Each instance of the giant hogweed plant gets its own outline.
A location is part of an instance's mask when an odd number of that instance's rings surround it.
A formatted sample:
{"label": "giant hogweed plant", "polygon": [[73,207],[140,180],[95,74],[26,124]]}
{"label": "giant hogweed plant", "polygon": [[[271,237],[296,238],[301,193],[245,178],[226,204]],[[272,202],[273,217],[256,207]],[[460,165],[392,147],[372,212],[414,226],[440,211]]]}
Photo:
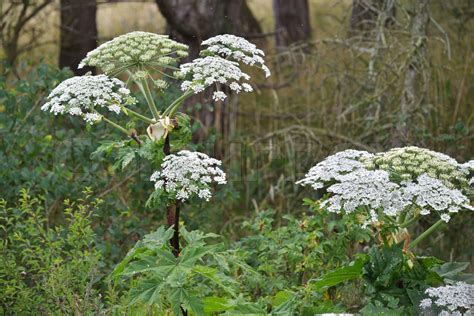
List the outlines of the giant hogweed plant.
{"label": "giant hogweed plant", "polygon": [[[435,258],[415,256],[414,251],[419,243],[448,224],[453,216],[462,211],[473,211],[474,160],[462,164],[447,155],[429,150],[412,146],[392,149],[388,151],[374,154],[362,151],[348,150],[336,153],[314,166],[298,184],[307,185],[320,192],[322,198],[316,201],[310,202],[313,206],[351,218],[363,228],[368,230],[374,238],[368,254],[360,254],[351,265],[338,269],[310,282],[315,290],[320,291],[352,279],[363,279],[365,294],[370,300],[361,312],[368,314],[379,314],[396,310],[398,306],[406,306],[396,311],[402,314],[414,314],[425,312],[433,305],[432,311],[441,310],[469,314],[468,296],[473,300],[474,286],[466,285],[463,281],[474,283],[474,276],[466,274],[458,274],[469,265],[457,263],[445,263]],[[462,292],[462,294],[452,294],[460,299],[451,299],[451,305],[441,300],[435,300],[436,286],[449,284],[445,289]],[[435,218],[435,222],[418,236],[412,237],[409,228],[425,217]]]}
{"label": "giant hogweed plant", "polygon": [[[105,142],[96,152],[109,152],[114,149],[119,149],[115,165],[124,169],[136,156],[149,160],[156,171],[149,176],[155,188],[146,205],[151,207],[165,209],[169,229],[165,231],[162,227],[138,244],[117,267],[113,276],[132,280],[131,303],[145,303],[149,308],[160,311],[172,309],[176,314],[186,314],[189,309],[195,314],[204,314],[204,297],[212,295],[208,287],[195,287],[206,279],[229,293],[228,281],[219,269],[202,265],[206,256],[210,254],[217,256],[216,246],[205,245],[206,236],[197,238],[193,233],[185,233],[183,243],[186,248],[180,249],[180,206],[197,198],[210,200],[214,184],[226,184],[226,175],[221,169],[221,162],[202,153],[185,150],[191,139],[190,119],[180,109],[186,98],[213,88],[212,98],[216,101],[224,101],[230,93],[251,92],[250,76],[243,71],[243,67],[259,67],[267,77],[271,74],[263,59],[264,53],[253,44],[242,38],[231,35],[219,35],[204,41],[200,57],[179,66],[180,60],[188,55],[188,47],[165,36],[146,32],[132,32],[112,39],[87,54],[79,66],[91,66],[100,68],[105,74],[73,77],[62,82],[52,91],[42,109],[55,115],[71,115],[84,120],[88,126],[105,123],[123,133],[127,140]],[[169,88],[171,82],[180,82],[181,94],[168,104],[157,104],[153,95],[160,95]],[[130,94],[133,89],[139,90],[146,104],[141,104]],[[121,123],[120,116],[128,118],[125,124]],[[139,129],[140,124],[147,128]]]}

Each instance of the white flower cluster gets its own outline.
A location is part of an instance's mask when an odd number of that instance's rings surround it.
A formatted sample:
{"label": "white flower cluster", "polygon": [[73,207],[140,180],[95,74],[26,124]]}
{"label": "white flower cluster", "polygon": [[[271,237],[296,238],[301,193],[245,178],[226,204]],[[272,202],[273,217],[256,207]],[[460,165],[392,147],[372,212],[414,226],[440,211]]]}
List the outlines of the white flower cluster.
{"label": "white flower cluster", "polygon": [[97,106],[104,107],[118,115],[121,111],[121,105],[133,104],[136,101],[130,96],[130,92],[126,87],[125,83],[115,78],[110,78],[105,75],[98,75],[96,76],[81,76],[73,77],[62,82],[52,91],[48,97],[48,101],[40,108],[44,111],[49,111],[55,115],[62,114],[68,114],[82,117],[87,123],[92,124],[101,120],[102,116],[94,110]]}
{"label": "white flower cluster", "polygon": [[443,221],[448,222],[451,218],[450,214],[457,213],[463,208],[473,210],[474,212],[474,208],[470,206],[468,198],[459,190],[446,187],[443,182],[426,174],[423,174],[418,177],[416,182],[407,181],[403,183],[403,194],[406,198],[414,203],[421,209],[420,212],[421,215],[427,215],[431,213],[431,209],[437,211]]}
{"label": "white flower cluster", "polygon": [[371,158],[373,155],[365,151],[351,150],[344,150],[328,157],[310,169],[303,179],[295,183],[298,184],[309,185],[316,190],[321,189],[330,182],[335,180],[340,182],[340,176],[344,175],[357,170],[364,169],[364,165],[360,160]]}
{"label": "white flower cluster", "polygon": [[442,310],[441,315],[472,315],[474,304],[474,285],[469,284],[462,282],[457,282],[456,284],[433,288],[428,288],[425,292],[430,298],[423,299],[420,303],[420,307],[423,309],[427,309],[433,307],[433,304]]}
{"label": "white flower cluster", "polygon": [[86,65],[100,68],[107,73],[116,72],[120,72],[130,67],[147,66],[151,66],[162,67],[167,65],[176,63],[179,58],[187,56],[188,46],[169,39],[167,35],[160,35],[147,32],[135,31],[119,36],[101,45],[88,53],[86,57],[80,62],[79,69]]}
{"label": "white flower cluster", "polygon": [[184,201],[194,196],[207,200],[211,199],[211,184],[214,182],[218,184],[226,184],[226,174],[219,168],[221,161],[210,157],[203,153],[183,150],[175,154],[166,156],[162,165],[162,170],[153,173],[150,180],[155,182],[155,190],[161,190],[170,194],[179,200]]}
{"label": "white flower cluster", "polygon": [[381,170],[368,170],[360,168],[352,172],[342,175],[337,176],[338,183],[333,184],[328,187],[327,191],[334,194],[320,205],[324,206],[328,205],[328,211],[338,213],[342,211],[346,213],[353,213],[357,208],[362,208],[368,212],[368,219],[364,226],[370,223],[374,223],[378,221],[378,216],[375,210],[382,209],[384,214],[391,216],[395,216],[410,203],[401,193],[400,186],[390,181],[388,172]]}
{"label": "white flower cluster", "polygon": [[400,148],[394,148],[386,152],[376,154],[376,155],[369,167],[375,167],[389,172],[401,180],[414,180],[422,174],[427,174],[442,181],[447,186],[453,188],[457,186],[467,186],[467,173],[456,160],[444,154],[426,149],[413,146]]}
{"label": "white flower cluster", "polygon": [[[180,75],[185,76],[189,74],[192,75],[192,79],[183,81],[181,88],[184,92],[190,89],[195,93],[199,93],[208,87],[214,84],[218,86],[219,84],[226,85],[233,91],[237,93],[241,91],[249,92],[253,91],[252,86],[246,82],[240,83],[240,81],[247,81],[251,78],[249,75],[241,71],[237,62],[230,61],[219,57],[207,56],[209,57],[199,58],[192,61],[192,62],[181,65],[180,70]],[[213,100],[223,100],[226,98],[226,94],[220,90],[213,93]]]}
{"label": "white flower cluster", "polygon": [[234,61],[241,62],[247,65],[254,66],[259,66],[265,73],[266,77],[270,77],[270,70],[265,64],[265,62],[263,58],[265,55],[263,51],[257,48],[255,44],[251,43],[244,38],[228,34],[218,35],[202,42],[202,46],[207,46],[207,48],[201,52],[201,55],[207,56],[208,55],[217,55]]}
{"label": "white flower cluster", "polygon": [[[474,160],[471,160],[461,165],[461,167],[468,175],[468,185],[472,186],[473,184],[474,186]],[[470,173],[470,178],[469,176]]]}
{"label": "white flower cluster", "polygon": [[[351,213],[355,211],[364,214],[367,219],[364,226],[377,221],[380,214],[392,217],[396,217],[409,207],[414,207],[420,215],[427,215],[435,211],[445,223],[450,221],[451,215],[463,209],[474,210],[464,191],[464,183],[467,183],[466,177],[469,173],[470,164],[461,165],[448,156],[416,147],[396,148],[388,152],[374,155],[363,151],[347,150],[330,156],[310,169],[304,178],[296,184],[309,185],[316,190],[324,188],[332,195],[320,205],[327,206],[329,212],[344,213]],[[409,173],[407,177],[400,177],[400,173]],[[431,168],[437,168],[436,172],[432,172]],[[459,185],[459,189],[453,186]]]}

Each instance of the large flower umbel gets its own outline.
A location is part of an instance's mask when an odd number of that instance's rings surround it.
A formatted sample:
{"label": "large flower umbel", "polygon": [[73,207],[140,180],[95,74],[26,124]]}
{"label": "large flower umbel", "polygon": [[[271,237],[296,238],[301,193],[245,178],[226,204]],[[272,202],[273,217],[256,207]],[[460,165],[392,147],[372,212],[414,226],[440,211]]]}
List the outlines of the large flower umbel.
{"label": "large flower umbel", "polygon": [[365,215],[365,225],[379,221],[384,217],[391,222],[395,220],[404,225],[413,221],[405,221],[407,215],[413,219],[433,213],[437,214],[443,222],[449,222],[452,215],[464,209],[474,210],[470,203],[470,189],[468,185],[470,172],[470,163],[460,164],[449,156],[426,149],[416,147],[394,148],[387,152],[372,154],[363,151],[347,150],[330,156],[310,169],[307,175],[296,184],[309,185],[316,190],[325,188],[329,195],[321,206],[327,206],[329,211],[344,214],[356,212]]}
{"label": "large flower umbel", "polygon": [[44,111],[49,111],[55,115],[62,114],[68,114],[81,117],[88,123],[92,124],[101,120],[102,115],[97,112],[97,107],[105,108],[109,111],[118,114],[121,112],[121,106],[124,105],[132,104],[136,101],[130,96],[130,91],[126,88],[125,83],[115,78],[110,78],[105,75],[99,75],[97,76],[83,76],[73,77],[62,82],[52,91],[48,97],[48,101],[40,108]]}
{"label": "large flower umbel", "polygon": [[153,173],[150,180],[155,182],[155,189],[166,193],[180,201],[184,201],[196,196],[208,201],[212,197],[211,188],[212,183],[222,184],[226,184],[226,174],[220,169],[221,161],[210,157],[203,153],[184,150],[175,154],[169,155],[165,157],[160,170]]}
{"label": "large flower umbel", "polygon": [[165,35],[160,35],[147,32],[135,31],[119,36],[101,45],[92,51],[88,53],[79,66],[79,69],[85,65],[99,67],[107,73],[117,74],[129,68],[135,67],[137,68],[151,66],[149,67],[167,68],[169,64],[174,64],[182,57],[187,56],[187,45],[179,43],[170,39]]}

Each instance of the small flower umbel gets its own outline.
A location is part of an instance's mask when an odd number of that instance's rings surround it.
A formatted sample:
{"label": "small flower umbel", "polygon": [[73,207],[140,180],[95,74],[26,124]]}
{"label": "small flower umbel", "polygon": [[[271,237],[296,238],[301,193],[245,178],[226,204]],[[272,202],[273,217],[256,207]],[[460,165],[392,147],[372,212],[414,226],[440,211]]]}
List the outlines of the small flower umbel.
{"label": "small flower umbel", "polygon": [[256,47],[256,45],[248,41],[244,38],[228,34],[218,35],[202,42],[202,46],[208,47],[200,52],[202,56],[219,56],[233,61],[240,62],[247,65],[260,67],[265,73],[266,78],[270,76],[270,71],[266,65],[263,57],[265,56],[264,52]]}
{"label": "small flower umbel", "polygon": [[160,170],[153,173],[150,180],[155,182],[155,189],[160,193],[165,193],[173,199],[183,202],[191,198],[196,196],[207,201],[212,197],[211,188],[212,183],[222,184],[226,184],[226,174],[220,169],[221,161],[210,157],[203,153],[183,150],[176,154],[172,154],[165,157]]}
{"label": "small flower umbel", "polygon": [[130,91],[126,88],[125,83],[115,78],[110,78],[105,75],[92,76],[88,75],[87,76],[73,77],[64,81],[53,90],[48,97],[48,101],[40,108],[44,111],[49,111],[55,115],[62,114],[67,114],[80,117],[85,121],[91,125],[101,120],[105,117],[97,111],[102,108],[115,114],[120,114],[123,106],[135,104],[136,100],[130,96]]}
{"label": "small flower umbel", "polygon": [[246,92],[252,92],[254,88],[249,84],[250,76],[241,70],[241,64],[261,68],[265,73],[266,77],[270,76],[270,72],[263,59],[264,53],[253,44],[243,38],[233,35],[224,34],[216,36],[203,41],[202,46],[206,47],[199,53],[204,58],[199,58],[187,64],[181,65],[180,70],[177,74],[180,77],[191,76],[181,84],[182,91],[198,93],[204,91],[207,87],[215,86],[216,90],[213,94],[212,98],[216,101],[222,101],[226,99],[227,95],[221,88],[226,85],[233,93]]}
{"label": "small flower umbel", "polygon": [[[195,59],[194,61],[181,65],[180,70],[180,75],[184,76],[191,75],[191,79],[183,81],[180,88],[184,91],[192,90],[195,93],[199,93],[211,86],[227,85],[231,90],[237,93],[241,91],[250,92],[254,90],[248,82],[250,80],[250,76],[241,70],[238,63],[218,57],[208,56],[209,57]],[[223,100],[227,97],[225,93],[221,91],[216,91],[213,95],[213,100]]]}

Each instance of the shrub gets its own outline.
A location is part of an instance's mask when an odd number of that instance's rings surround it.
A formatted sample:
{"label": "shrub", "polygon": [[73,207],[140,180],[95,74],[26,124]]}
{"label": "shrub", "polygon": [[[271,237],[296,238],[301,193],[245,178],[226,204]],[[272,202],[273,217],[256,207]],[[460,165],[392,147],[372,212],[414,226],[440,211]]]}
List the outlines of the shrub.
{"label": "shrub", "polygon": [[5,200],[0,200],[0,289],[0,310],[2,314],[85,314],[98,312],[101,308],[101,299],[96,287],[99,278],[100,254],[96,249],[93,231],[91,227],[91,216],[98,202],[91,200],[90,191],[85,191],[85,197],[75,202],[67,200],[64,203],[65,224],[58,226],[52,226],[45,211],[43,197],[30,197],[27,190],[21,190],[17,203],[9,208]]}

